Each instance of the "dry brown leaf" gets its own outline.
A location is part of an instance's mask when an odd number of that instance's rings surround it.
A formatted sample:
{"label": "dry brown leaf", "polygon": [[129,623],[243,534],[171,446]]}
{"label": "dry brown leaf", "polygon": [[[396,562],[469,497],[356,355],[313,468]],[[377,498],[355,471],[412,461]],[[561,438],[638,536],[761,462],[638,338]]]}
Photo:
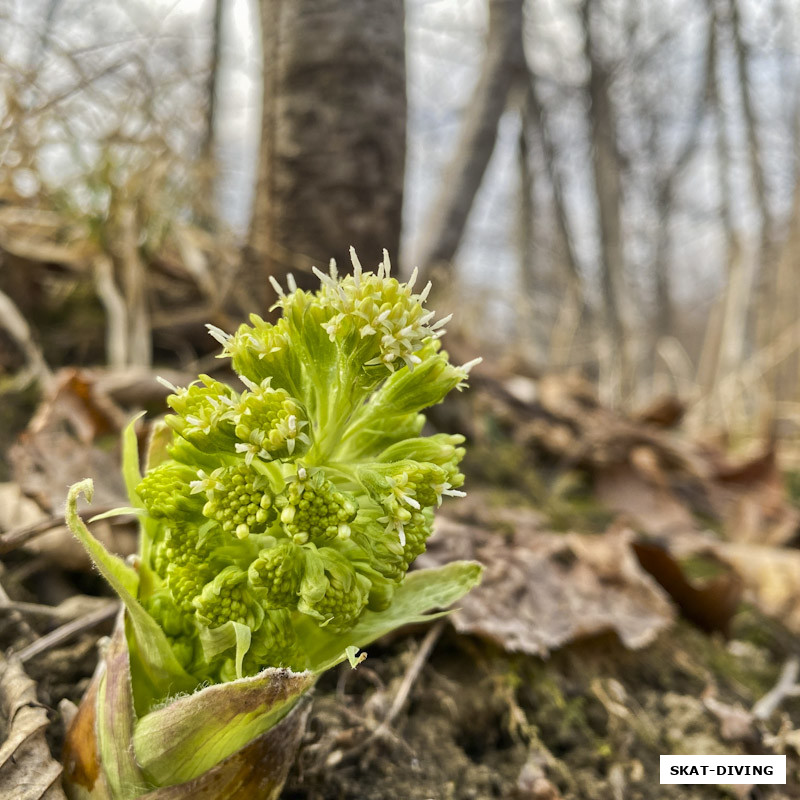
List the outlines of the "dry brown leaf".
{"label": "dry brown leaf", "polygon": [[64,503],[66,491],[71,484],[90,476],[95,477],[95,501],[98,506],[111,507],[127,505],[127,500],[122,481],[119,454],[115,451],[109,452],[90,445],[83,445],[66,429],[57,427],[45,429],[35,433],[25,432],[9,451],[14,476],[25,495],[35,500],[48,515],[60,512]]}
{"label": "dry brown leaf", "polygon": [[106,394],[98,389],[96,378],[89,372],[72,368],[65,368],[58,372],[48,390],[48,394],[37,410],[28,427],[28,432],[34,435],[44,430],[56,428],[61,422],[69,427],[78,439],[88,444],[102,434],[118,432],[127,421],[124,413]]}
{"label": "dry brown leaf", "polygon": [[532,459],[558,463],[562,468],[582,468],[594,479],[600,499],[619,512],[627,514],[634,524],[650,534],[661,535],[701,529],[695,515],[719,520],[729,540],[783,545],[800,533],[800,512],[788,502],[772,445],[745,461],[734,462],[724,453],[725,442],[701,444],[684,439],[664,427],[675,425],[683,406],[677,398],[665,398],[638,415],[628,418],[599,404],[590,386],[573,374],[553,374],[523,379],[480,369],[476,371],[472,394],[480,414],[492,418],[491,430],[502,429],[511,440],[530,453]]}
{"label": "dry brown leaf", "polygon": [[31,526],[49,517],[35,501],[25,496],[18,484],[11,482],[0,483],[0,532],[10,531],[19,528]]}
{"label": "dry brown leaf", "polygon": [[741,577],[744,589],[743,599],[754,604],[766,615],[777,618],[790,630],[800,633],[800,550],[795,549],[721,541],[708,534],[696,533],[682,535],[670,540],[670,548],[676,557],[681,558],[697,555],[714,557],[733,568]]}
{"label": "dry brown leaf", "polygon": [[668,550],[657,544],[642,542],[632,542],[633,549],[641,565],[673,599],[685,617],[703,630],[710,633],[717,631],[727,635],[730,623],[740,604],[743,588],[742,578],[737,572],[731,571],[711,579],[700,586],[693,585],[686,577],[681,566]]}
{"label": "dry brown leaf", "polygon": [[710,492],[711,501],[723,521],[726,538],[739,542],[777,545],[787,543],[795,537],[800,529],[800,511],[792,506],[787,497],[783,479],[778,466],[775,448],[771,445],[766,450],[747,460],[733,463],[723,460],[717,461]]}
{"label": "dry brown leaf", "polygon": [[630,464],[622,464],[599,470],[595,477],[595,494],[598,499],[614,511],[626,515],[635,526],[653,536],[662,536],[688,530],[695,530],[697,526],[689,509],[674,494],[669,488],[657,483]]}
{"label": "dry brown leaf", "polygon": [[[27,525],[46,524],[49,517],[53,517],[53,526],[26,543],[26,547],[69,569],[85,569],[90,565],[86,554],[65,527],[58,524],[69,485],[90,476],[94,477],[96,506],[107,509],[129,505],[120,469],[119,435],[128,415],[98,388],[92,373],[67,368],[58,373],[48,396],[42,403],[28,427],[10,449],[9,457],[16,483],[2,486],[5,498],[12,501],[10,511],[0,512],[0,531],[9,534]],[[101,521],[94,528],[95,534],[113,551],[126,555],[135,549],[135,531],[122,520]]]}
{"label": "dry brown leaf", "polygon": [[655,399],[644,408],[635,414],[634,419],[646,425],[652,425],[659,428],[671,428],[677,425],[684,417],[686,410],[686,404],[674,395],[663,395]]}
{"label": "dry brown leaf", "polygon": [[[40,555],[64,569],[80,571],[86,571],[93,568],[85,550],[63,524],[60,515],[52,516],[44,512],[35,501],[25,495],[16,483],[0,483],[0,553],[19,547]],[[90,525],[93,535],[108,549],[123,556],[136,552],[137,540],[135,528],[131,525],[121,524],[119,520],[100,520]]]}
{"label": "dry brown leaf", "polygon": [[653,579],[641,569],[630,547],[632,533],[627,530],[612,531],[603,536],[541,533],[516,533],[509,537],[493,535],[480,528],[461,524],[440,515],[437,519],[437,535],[431,540],[429,550],[419,561],[426,565],[443,563],[454,558],[475,558],[487,567],[481,585],[460,601],[460,608],[450,617],[458,631],[480,635],[495,641],[508,650],[542,656],[574,640],[613,631],[626,646],[634,649],[648,645],[674,618],[673,608]]}
{"label": "dry brown leaf", "polygon": [[780,619],[785,626],[796,632],[800,632],[800,550],[734,543],[719,542],[706,546],[709,550],[728,563],[742,576],[745,588],[745,596],[754,602],[765,614]]}
{"label": "dry brown leaf", "polygon": [[3,724],[0,729],[5,731],[5,740],[0,743],[0,797],[16,800],[66,800],[61,784],[61,766],[53,758],[46,743],[44,731],[48,724],[47,711],[37,700],[35,686],[17,661],[7,661],[0,655],[0,720]]}

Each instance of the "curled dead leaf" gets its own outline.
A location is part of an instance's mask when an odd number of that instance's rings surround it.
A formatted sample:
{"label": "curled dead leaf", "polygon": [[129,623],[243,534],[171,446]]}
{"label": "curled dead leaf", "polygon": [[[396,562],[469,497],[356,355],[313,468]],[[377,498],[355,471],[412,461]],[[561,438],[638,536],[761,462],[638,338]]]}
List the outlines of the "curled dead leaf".
{"label": "curled dead leaf", "polygon": [[49,722],[45,708],[37,701],[34,682],[26,675],[19,661],[8,661],[0,655],[0,730],[5,729],[5,738],[0,744],[0,797],[16,800],[66,800],[61,785],[61,767],[51,754],[45,739],[45,730]]}
{"label": "curled dead leaf", "polygon": [[640,564],[670,596],[686,618],[708,633],[718,631],[728,635],[730,623],[740,604],[743,591],[743,580],[737,572],[730,570],[707,581],[698,587],[688,580],[681,565],[665,547],[659,544],[635,540],[631,545]]}

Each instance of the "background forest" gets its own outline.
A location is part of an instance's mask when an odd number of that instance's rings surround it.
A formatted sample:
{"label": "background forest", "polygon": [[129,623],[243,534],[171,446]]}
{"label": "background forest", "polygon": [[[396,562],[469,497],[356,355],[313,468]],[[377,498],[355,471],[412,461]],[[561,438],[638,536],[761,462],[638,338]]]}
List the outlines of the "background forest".
{"label": "background forest", "polygon": [[[350,268],[350,245],[368,270],[388,251],[396,272],[433,280],[432,306],[454,316],[444,345],[459,363],[483,355],[467,393],[433,410],[432,427],[468,434],[467,501],[445,507],[428,560],[474,556],[488,565],[485,585],[445,624],[383,642],[365,667],[321,683],[307,739],[285,794],[292,798],[477,798],[796,797],[800,795],[800,552],[800,2],[796,0],[159,0],[0,0],[0,644],[23,663],[50,715],[46,742],[37,727],[33,790],[10,789],[2,797],[58,797],[56,762],[71,704],[79,701],[116,607],[62,526],[66,485],[101,471],[96,504],[119,506],[116,441],[135,411],[163,414],[165,393],[155,374],[183,386],[199,373],[223,369],[205,323],[230,331],[251,312],[265,315],[276,297],[268,279],[316,289],[311,265]],[[786,787],[658,787],[654,764],[667,752],[788,753],[790,779]],[[115,519],[92,529],[118,553],[134,550],[133,524]],[[0,673],[0,740],[11,739],[14,696]],[[0,789],[14,777],[0,748]]]}

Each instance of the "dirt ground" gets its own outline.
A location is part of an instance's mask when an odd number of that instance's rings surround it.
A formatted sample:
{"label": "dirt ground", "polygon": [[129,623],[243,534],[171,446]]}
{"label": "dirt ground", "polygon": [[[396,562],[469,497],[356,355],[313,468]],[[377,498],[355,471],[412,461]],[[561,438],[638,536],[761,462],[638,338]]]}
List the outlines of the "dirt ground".
{"label": "dirt ground", "polygon": [[[447,632],[437,645],[414,685],[408,708],[396,722],[391,737],[363,744],[414,654],[418,638],[399,640],[387,648],[370,648],[370,657],[355,673],[346,668],[325,678],[318,688],[306,742],[286,790],[287,800],[388,800],[392,798],[451,800],[482,800],[490,798],[604,800],[611,798],[792,798],[800,796],[800,759],[789,749],[786,787],[755,787],[749,795],[718,786],[658,786],[659,755],[663,753],[760,753],[765,738],[780,736],[780,728],[795,727],[800,718],[800,699],[790,699],[768,726],[736,726],[735,708],[748,709],[773,686],[794,639],[750,609],[737,616],[731,641],[707,636],[683,621],[643,651],[631,652],[610,635],[570,645],[547,660],[509,655],[479,641]],[[712,685],[714,702],[706,701]]]}

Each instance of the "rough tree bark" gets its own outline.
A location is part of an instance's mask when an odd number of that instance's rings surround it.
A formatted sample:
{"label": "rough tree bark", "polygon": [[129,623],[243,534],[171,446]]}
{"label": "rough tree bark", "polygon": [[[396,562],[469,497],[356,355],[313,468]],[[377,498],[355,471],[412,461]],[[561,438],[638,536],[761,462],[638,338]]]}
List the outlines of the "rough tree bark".
{"label": "rough tree bark", "polygon": [[498,124],[507,105],[509,92],[525,73],[525,60],[522,40],[523,0],[489,0],[489,18],[486,53],[479,79],[471,98],[452,159],[445,169],[426,229],[422,234],[418,261],[422,275],[427,276],[434,267],[450,268],[461,239],[476,195],[495,146]]}
{"label": "rough tree bark", "polygon": [[384,247],[396,258],[400,237],[406,134],[404,6],[402,0],[259,0],[264,63],[262,134],[253,213],[244,261],[254,300],[263,303],[268,295],[266,276],[272,275],[282,282],[288,272],[293,272],[300,286],[317,285],[310,273],[311,265],[326,266],[331,256],[345,269],[349,264],[348,247],[355,246],[365,264],[378,264]]}

